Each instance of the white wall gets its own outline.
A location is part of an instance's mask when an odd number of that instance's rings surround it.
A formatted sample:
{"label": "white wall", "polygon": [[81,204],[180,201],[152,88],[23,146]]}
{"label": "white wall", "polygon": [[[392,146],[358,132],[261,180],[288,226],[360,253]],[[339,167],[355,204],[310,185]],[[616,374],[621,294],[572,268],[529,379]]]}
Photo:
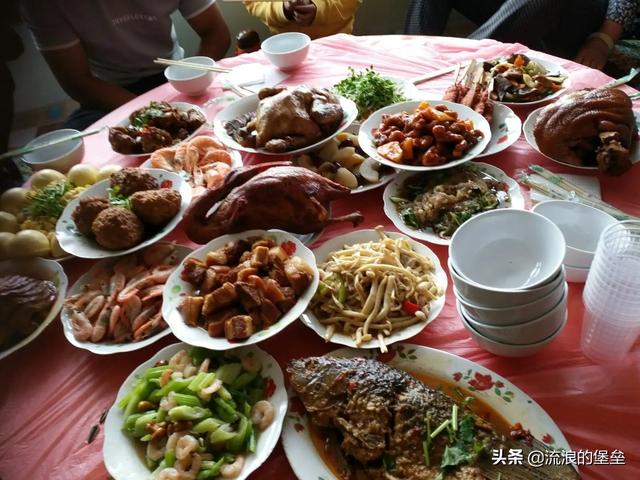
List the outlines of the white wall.
{"label": "white wall", "polygon": [[[55,106],[69,98],[59,86],[40,54],[34,47],[30,35],[23,24],[18,29],[25,45],[25,53],[16,61],[11,63],[10,67],[16,84],[15,103],[16,113],[19,113],[42,108],[51,108],[47,116],[52,119],[57,118]],[[393,33],[401,33],[408,0],[364,0],[356,18],[354,34],[365,35]],[[254,17],[249,14],[241,3],[233,2],[218,1],[233,37],[244,28],[257,30],[263,40],[269,34],[268,29]],[[188,54],[192,54],[197,50],[198,38],[183,18],[176,14],[175,21],[179,39]],[[233,41],[228,55],[233,55],[236,41]]]}

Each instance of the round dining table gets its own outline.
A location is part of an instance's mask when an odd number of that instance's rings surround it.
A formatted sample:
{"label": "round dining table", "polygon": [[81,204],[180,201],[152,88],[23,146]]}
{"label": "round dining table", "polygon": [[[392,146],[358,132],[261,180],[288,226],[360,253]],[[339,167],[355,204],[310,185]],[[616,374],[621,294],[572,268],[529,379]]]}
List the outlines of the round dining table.
{"label": "round dining table", "polygon": [[[102,480],[109,478],[102,458],[103,428],[90,443],[87,438],[105,410],[111,406],[121,384],[133,369],[176,339],[172,334],[138,351],[102,356],[74,347],[65,339],[61,322],[55,321],[33,342],[0,362],[0,480],[72,480],[79,479]],[[595,480],[640,479],[640,347],[637,342],[623,364],[612,368],[598,365],[586,358],[579,347],[583,312],[582,284],[569,283],[568,323],[557,339],[535,355],[525,358],[501,358],[482,349],[470,338],[459,320],[450,281],[442,314],[409,342],[442,350],[474,361],[510,380],[543,407],[562,430],[574,451],[619,450],[624,454],[621,462],[601,462],[580,466],[581,478]],[[523,45],[442,37],[412,36],[381,36],[359,37],[342,34],[313,41],[306,61],[282,83],[289,85],[331,86],[349,74],[348,67],[363,69],[371,66],[380,73],[405,80],[467,60],[493,58],[530,50]],[[578,170],[552,162],[531,148],[522,136],[506,150],[482,159],[512,175],[534,163],[555,172],[594,175],[599,179],[603,200],[632,215],[640,216],[640,165],[615,178]],[[210,123],[225,102],[223,97],[232,95],[217,78],[203,96],[189,99],[166,84],[148,92],[102,118],[91,128],[116,124],[134,110],[154,100],[192,102],[204,107]],[[259,345],[275,357],[283,368],[291,358],[327,353],[337,347],[325,341],[299,321]],[[380,187],[333,203],[333,213],[338,216],[359,209],[364,215],[363,229],[382,225],[389,231],[396,230],[383,212],[382,191]],[[138,166],[142,160],[115,153],[110,147],[106,132],[85,138],[84,162],[99,166],[107,164]],[[534,56],[561,64],[570,74],[570,90],[600,86],[611,80],[606,74],[566,60],[535,52]],[[286,480],[295,478],[280,442],[265,463],[248,478]],[[437,100],[455,78],[452,72],[419,85],[426,95]],[[218,63],[230,68],[249,63],[268,63],[260,51],[225,59]],[[73,258],[63,263],[71,284],[95,262]],[[347,223],[329,226],[315,242],[315,246],[352,228]],[[448,250],[447,246],[428,244],[446,269]],[[179,226],[168,238],[179,243],[193,246]],[[523,121],[533,108],[515,108],[516,113]],[[245,165],[265,159],[245,155]]]}

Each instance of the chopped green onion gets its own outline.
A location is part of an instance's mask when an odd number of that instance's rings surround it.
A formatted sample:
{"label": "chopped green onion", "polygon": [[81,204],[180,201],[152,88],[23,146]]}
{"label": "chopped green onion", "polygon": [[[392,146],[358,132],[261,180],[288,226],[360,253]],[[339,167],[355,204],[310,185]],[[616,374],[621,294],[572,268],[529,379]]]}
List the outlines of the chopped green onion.
{"label": "chopped green onion", "polygon": [[457,404],[454,404],[452,408],[452,429],[455,433],[458,429],[458,408],[459,408]]}
{"label": "chopped green onion", "polygon": [[449,426],[451,422],[451,419],[448,419],[441,423],[430,435],[431,440],[432,439],[436,438],[438,434],[439,434]]}

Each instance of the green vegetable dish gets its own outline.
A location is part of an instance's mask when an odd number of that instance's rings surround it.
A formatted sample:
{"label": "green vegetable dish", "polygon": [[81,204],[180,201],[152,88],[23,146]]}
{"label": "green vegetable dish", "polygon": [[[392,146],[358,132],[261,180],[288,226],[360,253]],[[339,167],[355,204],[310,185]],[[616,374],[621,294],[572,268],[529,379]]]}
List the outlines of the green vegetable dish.
{"label": "green vegetable dish", "polygon": [[407,100],[400,86],[392,80],[386,79],[376,72],[371,67],[362,72],[356,72],[353,68],[349,67],[350,75],[334,86],[335,91],[339,94],[351,100],[356,104],[358,111],[358,115],[357,120],[365,120],[370,114],[379,109],[389,105]]}
{"label": "green vegetable dish", "polygon": [[243,468],[245,456],[256,452],[257,438],[273,421],[275,414],[273,405],[267,399],[270,382],[261,375],[262,366],[256,356],[248,355],[241,359],[228,352],[217,352],[195,347],[188,350],[180,350],[167,361],[162,361],[145,371],[127,394],[117,404],[124,412],[123,431],[136,440],[143,451],[147,466],[153,471],[151,479],[189,478],[200,480],[237,477]]}
{"label": "green vegetable dish", "polygon": [[411,176],[403,183],[396,196],[391,197],[398,213],[404,223],[411,228],[418,230],[431,229],[441,238],[450,238],[459,226],[476,214],[499,208],[505,208],[511,205],[508,185],[492,177],[473,164],[467,164],[455,168]]}

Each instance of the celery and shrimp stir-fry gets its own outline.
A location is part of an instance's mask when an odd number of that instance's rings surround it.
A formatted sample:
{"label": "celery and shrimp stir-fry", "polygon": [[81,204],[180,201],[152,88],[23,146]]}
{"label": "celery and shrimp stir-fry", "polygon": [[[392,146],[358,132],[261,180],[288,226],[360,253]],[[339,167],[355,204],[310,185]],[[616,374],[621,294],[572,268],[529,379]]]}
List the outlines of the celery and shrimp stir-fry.
{"label": "celery and shrimp stir-fry", "polygon": [[167,361],[161,361],[143,373],[130,391],[119,402],[118,407],[124,410],[123,431],[145,446],[145,459],[148,467],[154,471],[153,478],[160,480],[200,480],[237,477],[243,468],[245,456],[256,451],[257,436],[271,424],[274,418],[274,408],[266,399],[266,380],[260,374],[262,366],[256,356],[250,353],[240,359],[229,353],[216,352],[198,348],[180,350]]}

